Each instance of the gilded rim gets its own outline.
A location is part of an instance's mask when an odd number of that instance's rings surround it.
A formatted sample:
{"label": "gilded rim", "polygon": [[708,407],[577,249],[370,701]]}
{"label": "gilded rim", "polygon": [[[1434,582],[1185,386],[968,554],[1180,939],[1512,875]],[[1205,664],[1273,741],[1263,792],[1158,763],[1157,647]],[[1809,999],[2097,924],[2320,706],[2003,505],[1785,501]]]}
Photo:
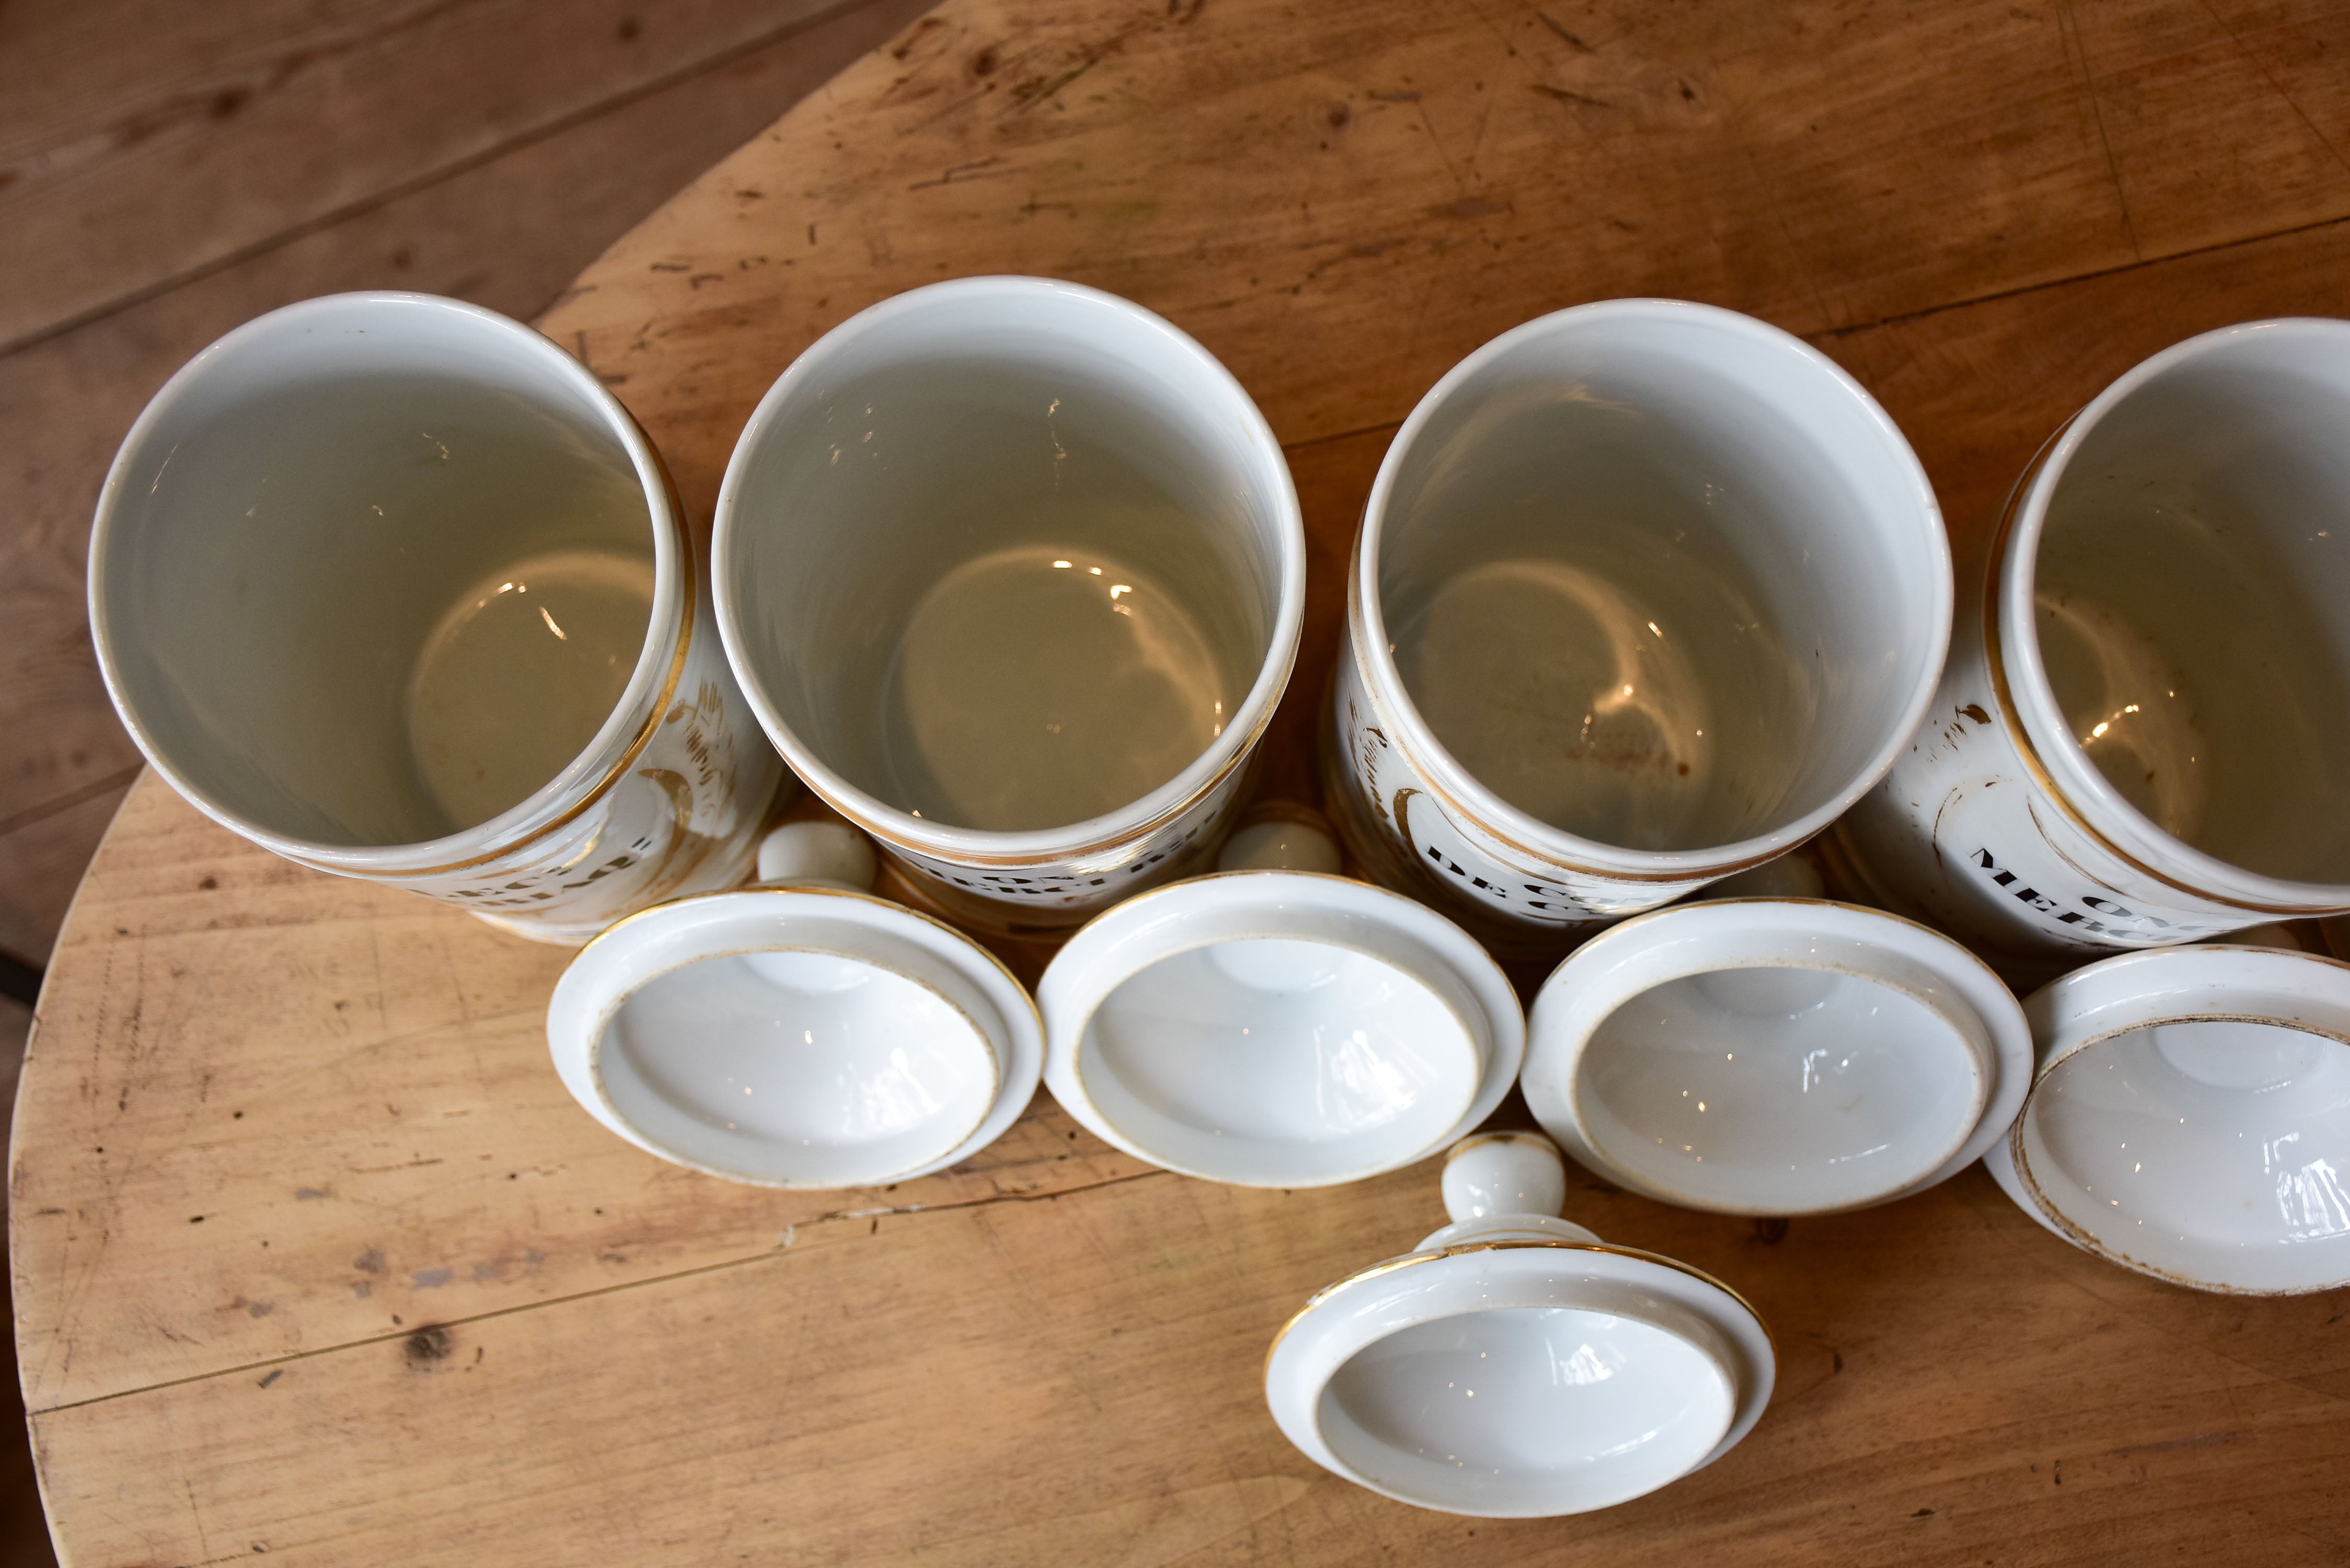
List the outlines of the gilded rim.
{"label": "gilded rim", "polygon": [[1477,1147],[1498,1143],[1523,1144],[1545,1149],[1565,1167],[1565,1156],[1555,1142],[1540,1132],[1523,1129],[1503,1129],[1471,1134],[1456,1141],[1446,1151],[1444,1161],[1446,1167],[1463,1155]]}

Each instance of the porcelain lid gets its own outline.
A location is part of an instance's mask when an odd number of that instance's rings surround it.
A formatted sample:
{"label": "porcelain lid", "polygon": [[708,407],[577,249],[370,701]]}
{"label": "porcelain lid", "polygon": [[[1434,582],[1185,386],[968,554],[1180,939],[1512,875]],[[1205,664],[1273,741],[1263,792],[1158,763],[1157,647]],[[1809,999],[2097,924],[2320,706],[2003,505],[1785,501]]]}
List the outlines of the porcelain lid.
{"label": "porcelain lid", "polygon": [[1961,946],[1922,926],[1882,912],[1814,898],[1715,899],[1663,909],[1615,926],[1575,950],[1546,981],[1532,1009],[1523,1088],[1537,1119],[1580,1161],[1646,1196],[1708,1210],[1778,1216],[1831,1211],[1887,1200],[1938,1182],[1981,1156],[2016,1113],[2030,1080],[2031,1043],[2019,1006],[2002,981]]}
{"label": "porcelain lid", "polygon": [[992,955],[944,924],[861,891],[813,882],[681,898],[622,920],[588,943],[562,976],[549,1007],[548,1036],[556,1068],[575,1097],[607,1127],[649,1152],[711,1174],[766,1186],[827,1189],[873,1185],[927,1173],[964,1158],[1002,1135],[1032,1097],[1042,1057],[1039,1022],[1025,992]]}
{"label": "porcelain lid", "polygon": [[[1373,1490],[1421,1507],[1486,1517],[1544,1517],[1586,1511],[1637,1498],[1711,1463],[1746,1436],[1768,1403],[1776,1364],[1768,1333],[1752,1310],[1727,1287],[1676,1262],[1607,1244],[1547,1213],[1477,1212],[1481,1198],[1538,1182],[1452,1179],[1450,1160],[1445,1191],[1456,1220],[1413,1252],[1376,1264],[1320,1292],[1277,1336],[1265,1362],[1267,1404],[1285,1436],[1323,1467]],[[1508,1135],[1545,1150],[1555,1169],[1556,1150],[1532,1135]]]}
{"label": "porcelain lid", "polygon": [[1048,968],[1036,992],[1046,1033],[1045,1084],[1067,1111],[1103,1139],[1164,1168],[1220,1181],[1288,1189],[1357,1179],[1427,1157],[1490,1114],[1514,1078],[1523,1050],[1523,1018],[1506,978],[1471,937],[1418,902],[1348,878],[1297,871],[1246,870],[1211,874],[1142,894],[1097,917],[1069,941]]}
{"label": "porcelain lid", "polygon": [[2129,953],[2085,967],[2040,990],[2025,1005],[2038,1044],[2040,1076],[2019,1120],[1984,1161],[2006,1193],[2051,1231],[2107,1260],[2191,1288],[2248,1293],[2290,1293],[2350,1284],[2350,966],[2314,954],[2241,947],[2199,945]]}

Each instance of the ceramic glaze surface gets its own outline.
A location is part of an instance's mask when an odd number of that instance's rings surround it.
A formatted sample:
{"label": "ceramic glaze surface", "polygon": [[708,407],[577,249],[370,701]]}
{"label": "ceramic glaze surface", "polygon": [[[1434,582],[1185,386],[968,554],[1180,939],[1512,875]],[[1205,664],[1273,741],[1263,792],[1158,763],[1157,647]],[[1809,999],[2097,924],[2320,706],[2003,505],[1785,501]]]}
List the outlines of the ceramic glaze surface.
{"label": "ceramic glaze surface", "polygon": [[1901,436],[1856,383],[1798,341],[1733,313],[1664,301],[1616,301],[1559,313],[1504,334],[1451,371],[1405,422],[1375,483],[1349,591],[1349,640],[1335,713],[1352,801],[1339,812],[1358,856],[1382,876],[1503,921],[1503,933],[1529,939],[1647,908],[1801,842],[1876,780],[1916,722],[1940,668],[1950,586],[1948,556],[1931,493]]}
{"label": "ceramic glaze surface", "polygon": [[2112,1251],[2190,1279],[2218,1279],[2243,1273],[2327,1282],[2350,1277],[2350,1044],[2265,1023],[2187,1021],[2136,1031],[2083,1050],[2054,1066],[2033,1096],[2022,1136],[2029,1168],[2045,1200]]}
{"label": "ceramic glaze surface", "polygon": [[1669,981],[1626,1002],[1600,1024],[1586,1048],[1578,1090],[1586,1135],[1611,1164],[1638,1170],[1652,1186],[1686,1192],[1735,1190],[1743,1205],[1773,1211],[1815,1206],[1824,1191],[1846,1191],[1860,1199],[1904,1188],[1940,1166],[1977,1126],[1987,1089],[1975,1045],[1946,1012],[1899,989],[1831,970],[1770,967],[1717,970]]}
{"label": "ceramic glaze surface", "polygon": [[1066,1109],[1102,1137],[1156,1164],[1213,1179],[1284,1189],[1355,1179],[1422,1158],[1486,1116],[1506,1091],[1523,1051],[1523,1019],[1506,979],[1464,931],[1412,902],[1343,877],[1262,869],[1211,875],[1145,894],[1092,921],[1056,955],[1037,989],[1047,1029],[1046,1084]]}
{"label": "ceramic glaze surface", "polygon": [[1274,819],[1253,823],[1235,830],[1218,855],[1217,869],[1224,871],[1256,869],[1297,870],[1334,876],[1342,873],[1343,862],[1337,845],[1325,830],[1295,821]]}
{"label": "ceramic glaze surface", "polygon": [[1136,869],[1165,863],[1221,826],[1239,759],[1254,741],[1288,677],[1302,609],[1303,529],[1277,444],[1243,392],[1203,350],[1147,311],[1087,288],[1035,279],[977,277],[917,290],[876,306],[827,335],[777,381],[738,443],[718,505],[719,608],[728,647],[770,736],[816,790],[953,897],[1023,905],[1025,918],[1077,917],[1137,889]]}
{"label": "ceramic glaze surface", "polygon": [[1441,996],[1409,973],[1370,956],[1326,943],[1276,937],[1228,941],[1161,960],[1121,983],[1096,1008],[1078,1049],[1077,1071],[1102,1114],[1146,1147],[1167,1149],[1194,1167],[1216,1166],[1259,1185],[1311,1179],[1335,1164],[1369,1169],[1409,1160],[1446,1137],[1467,1108],[1482,1073],[1478,1044]]}
{"label": "ceramic glaze surface", "polygon": [[[547,1014],[548,1041],[558,1074],[579,1104],[613,1131],[659,1157],[733,1179],[780,1187],[834,1188],[877,1184],[924,1173],[968,1157],[1001,1135],[1032,1097],[1042,1054],[1036,1015],[1025,992],[988,953],[951,928],[867,894],[812,883],[679,899],[619,922],[588,944],[558,981]],[[804,822],[780,830],[764,848],[779,868],[856,869],[838,825]]]}
{"label": "ceramic glaze surface", "polygon": [[2350,329],[2337,330],[2328,354],[2306,353],[2286,335],[2252,333],[2141,384],[2103,413],[2054,482],[2031,574],[2035,653],[2071,741],[2127,805],[2162,832],[2224,862],[2289,882],[2350,884],[2350,816],[2339,809],[2343,779],[2350,776]]}
{"label": "ceramic glaze surface", "polygon": [[1807,898],[1707,900],[1639,918],[1587,942],[1545,981],[1533,1010],[1523,1089],[1538,1121],[1582,1163],[1646,1195],[1713,1211],[1773,1215],[1830,1211],[1887,1200],[1939,1181],[1981,1156],[2012,1121],[2032,1081],[2032,1039],[2014,997],[1981,962],[1937,932],[1873,910]]}
{"label": "ceramic glaze surface", "polygon": [[594,735],[624,693],[650,619],[654,583],[650,559],[617,553],[569,551],[520,560],[484,577],[459,598],[423,642],[410,685],[408,722],[417,766],[427,792],[454,823],[470,827],[518,804],[562,770]]}
{"label": "ceramic glaze surface", "polygon": [[[122,524],[117,547],[140,556],[139,576],[112,586],[116,607],[140,634],[120,655],[126,677],[156,738],[224,805],[272,831],[326,844],[359,846],[432,841],[487,821],[554,779],[606,723],[646,648],[654,569],[654,526],[628,452],[546,390],[485,381],[462,358],[438,373],[395,352],[383,363],[312,363],[291,384],[244,387],[192,418]],[[535,606],[498,590],[548,567]],[[577,624],[576,645],[537,623],[540,607]]]}
{"label": "ceramic glaze surface", "polygon": [[1573,1308],[1507,1308],[1418,1324],[1374,1342],[1340,1366],[1323,1392],[1317,1415],[1330,1446],[1348,1465],[1396,1493],[1424,1495],[1440,1492],[1497,1511],[1581,1511],[1637,1497],[1697,1467],[1728,1430],[1735,1411],[1734,1392],[1721,1366],[1696,1345],[1648,1322]]}
{"label": "ceramic glaze surface", "polygon": [[2350,965],[2297,950],[2200,945],[2121,956],[2078,970],[2036,992],[2026,1004],[2040,1054],[2040,1078],[2011,1136],[1985,1154],[1986,1168],[2018,1206],[2064,1239],[2120,1264],[2199,1289],[2249,1293],[2292,1293],[2350,1285],[2350,1188],[2341,1179],[2350,1150]]}
{"label": "ceramic glaze surface", "polygon": [[1440,1184],[1445,1209],[1454,1221],[1474,1221],[1498,1215],[1555,1215],[1562,1211],[1566,1197],[1565,1161],[1557,1147],[1548,1138],[1526,1133],[1503,1132],[1471,1136],[1448,1151]]}
{"label": "ceramic glaze surface", "polygon": [[878,859],[870,838],[845,824],[811,820],[783,824],[766,834],[759,844],[756,859],[757,877],[764,883],[812,884],[869,892],[879,872]]}
{"label": "ceramic glaze surface", "polygon": [[654,1140],[702,1165],[779,1179],[816,1166],[842,1172],[845,1179],[883,1179],[941,1158],[963,1141],[983,1118],[996,1090],[994,1060],[986,1037],[942,996],[879,966],[830,953],[782,951],[716,957],[665,974],[630,995],[608,1025],[598,1060],[614,1109]]}
{"label": "ceramic glaze surface", "polygon": [[1482,476],[1478,492],[1454,504],[1491,520],[1458,544],[1464,567],[1430,583],[1398,584],[1386,607],[1402,681],[1439,742],[1471,774],[1517,810],[1577,836],[1628,847],[1666,850],[1743,839],[1766,827],[1804,762],[1800,741],[1818,722],[1814,663],[1795,661],[1729,541],[1756,524],[1705,485],[1700,498],[1680,494],[1668,478],[1686,455],[1640,415],[1563,399],[1560,410],[1528,410],[1541,433],[1501,439],[1521,462]]}
{"label": "ceramic glaze surface", "polygon": [[884,720],[875,793],[931,821],[995,830],[1050,828],[1102,815],[1166,783],[1211,745],[1253,671],[1249,642],[1228,640],[1221,659],[1188,599],[1142,570],[1063,544],[1006,548],[966,562],[938,580],[911,608],[882,700]]}
{"label": "ceramic glaze surface", "polygon": [[1776,1371],[1770,1336],[1749,1307],[1720,1284],[1669,1261],[1614,1248],[1555,1214],[1564,1186],[1561,1151],[1538,1133],[1475,1134],[1448,1151],[1442,1191],[1451,1220],[1409,1253],[1378,1263],[1317,1293],[1276,1337],[1264,1366],[1267,1404],[1285,1436],[1315,1461],[1357,1484],[1419,1506],[1483,1517],[1542,1517],[1587,1511],[1649,1492],[1717,1459],[1749,1432],[1767,1404]]}

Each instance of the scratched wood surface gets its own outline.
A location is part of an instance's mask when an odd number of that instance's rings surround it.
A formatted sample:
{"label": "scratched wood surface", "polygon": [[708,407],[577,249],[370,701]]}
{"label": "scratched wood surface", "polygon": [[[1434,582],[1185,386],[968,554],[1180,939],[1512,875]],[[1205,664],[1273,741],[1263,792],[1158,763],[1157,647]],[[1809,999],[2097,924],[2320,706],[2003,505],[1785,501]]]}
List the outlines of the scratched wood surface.
{"label": "scratched wood surface", "polygon": [[[1270,1335],[1315,1285],[1412,1241],[1438,1219],[1432,1168],[1314,1194],[1237,1192],[1152,1171],[1090,1140],[1042,1098],[1007,1139],[962,1168],[885,1191],[789,1196],[726,1187],[635,1154],[572,1107],[546,1064],[539,1015],[562,959],[416,899],[300,872],[210,826],[149,777],[133,787],[66,925],[19,1097],[10,1210],[24,1386],[60,1552],[68,1564],[473,1562],[1118,1563],[1652,1561],[1670,1548],[1750,1562],[2350,1561],[2350,1497],[2334,1472],[2350,1430],[2350,1347],[2340,1295],[2255,1302],[2193,1295],[2101,1265],[2033,1228],[1977,1171],[1887,1210],[1779,1227],[1679,1212],[1584,1181],[1569,1212],[1609,1237],[1686,1258],[1745,1291],[1777,1334],[1783,1384],[1755,1435],[1710,1470],[1644,1501],[1583,1520],[1495,1524],[1414,1511],[1324,1477],[1278,1438],[1255,1381]],[[1749,309],[1811,337],[1870,385],[1913,438],[1958,525],[1979,516],[2054,422],[2130,362],[2196,329],[2268,314],[2350,314],[2350,15],[2280,5],[1501,5],[953,0],[689,188],[595,265],[542,325],[599,371],[653,431],[703,514],[742,417],[794,352],[863,304],[931,277],[998,269],[1069,275],[1138,297],[1201,337],[1259,398],[1290,452],[1314,545],[1306,656],[1275,736],[1270,789],[1310,790],[1301,746],[1336,631],[1339,564],[1385,440],[1422,389],[1476,342],[1541,310],[1621,293],[1679,294]]]}

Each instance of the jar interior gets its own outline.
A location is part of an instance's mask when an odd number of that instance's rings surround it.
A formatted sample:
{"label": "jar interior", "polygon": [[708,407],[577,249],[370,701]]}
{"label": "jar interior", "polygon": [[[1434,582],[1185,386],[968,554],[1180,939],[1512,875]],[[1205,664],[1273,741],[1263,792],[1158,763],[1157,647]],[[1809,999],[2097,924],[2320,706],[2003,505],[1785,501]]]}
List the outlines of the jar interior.
{"label": "jar interior", "polygon": [[1480,784],[1544,825],[1611,846],[1654,852],[1711,848],[1772,832],[1832,802],[1882,749],[1926,679],[1941,541],[1899,439],[1825,369],[1780,346],[1705,322],[1608,319],[1521,343],[1456,387],[1401,456],[1385,515],[1377,581],[1388,639],[1405,688],[1438,741]]}
{"label": "jar interior", "polygon": [[1109,814],[1166,784],[1217,743],[1238,716],[1269,657],[1280,605],[1280,524],[1261,478],[1269,442],[1180,378],[1138,377],[1112,322],[1094,342],[1076,325],[1000,336],[919,329],[933,306],[844,351],[840,375],[804,385],[734,473],[739,660],[792,733],[847,783],[888,805],[944,826],[1009,832],[1056,828]]}
{"label": "jar interior", "polygon": [[231,355],[175,400],[130,455],[119,483],[99,588],[121,701],[153,748],[213,803],[265,831],[327,846],[394,846],[438,839],[492,819],[536,794],[580,756],[611,717],[646,650],[656,576],[651,514],[631,457],[578,389],[427,333],[399,346],[380,335],[315,333],[283,352]]}
{"label": "jar interior", "polygon": [[2053,694],[2072,738],[2121,797],[2161,831],[2213,857],[2258,875],[2303,883],[2350,884],[2350,814],[2340,808],[2350,771],[2350,354],[2315,363],[2290,339],[2252,333],[2152,379],[2111,408],[2088,433],[2054,485],[2034,562],[2035,637]]}

